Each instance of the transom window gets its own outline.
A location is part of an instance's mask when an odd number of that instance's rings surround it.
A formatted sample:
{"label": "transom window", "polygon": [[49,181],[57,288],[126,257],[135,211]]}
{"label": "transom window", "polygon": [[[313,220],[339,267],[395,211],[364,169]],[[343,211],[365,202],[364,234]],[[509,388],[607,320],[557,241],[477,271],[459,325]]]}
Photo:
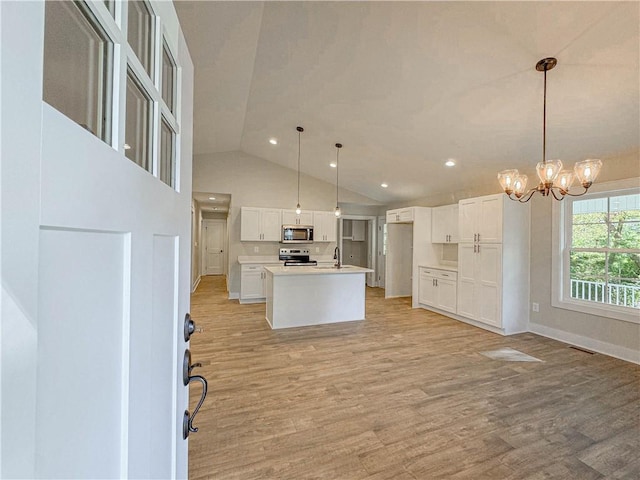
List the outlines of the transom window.
{"label": "transom window", "polygon": [[598,193],[578,198],[566,198],[562,205],[564,220],[564,243],[562,277],[563,296],[562,301],[585,306],[592,306],[602,309],[595,314],[626,312],[640,318],[640,192],[637,188],[622,191]]}

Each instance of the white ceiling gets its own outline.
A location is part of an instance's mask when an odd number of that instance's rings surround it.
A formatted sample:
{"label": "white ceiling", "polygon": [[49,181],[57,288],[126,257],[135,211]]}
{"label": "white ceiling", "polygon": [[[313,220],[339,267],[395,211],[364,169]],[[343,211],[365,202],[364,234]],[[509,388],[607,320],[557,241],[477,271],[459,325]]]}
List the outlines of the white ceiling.
{"label": "white ceiling", "polygon": [[[385,204],[474,188],[474,182],[494,182],[498,193],[497,171],[517,167],[534,177],[534,166],[541,159],[543,74],[535,70],[536,61],[548,56],[558,57],[558,66],[548,73],[547,158],[561,158],[570,166],[577,160],[596,157],[605,158],[640,148],[639,2],[228,2],[178,1],[176,7],[195,66],[195,154],[240,150],[290,168],[297,169],[297,125],[303,125],[301,171],[333,184],[336,172],[327,165],[335,158],[335,142],[345,144],[340,154],[340,185]],[[456,158],[457,167],[444,167],[447,158]],[[272,136],[280,141],[276,147],[267,142]]]}

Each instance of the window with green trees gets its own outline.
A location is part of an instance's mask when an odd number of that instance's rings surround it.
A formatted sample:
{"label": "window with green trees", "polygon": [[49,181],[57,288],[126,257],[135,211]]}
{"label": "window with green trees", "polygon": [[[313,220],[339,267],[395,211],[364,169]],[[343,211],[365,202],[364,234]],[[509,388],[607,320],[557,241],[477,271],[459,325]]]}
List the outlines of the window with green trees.
{"label": "window with green trees", "polygon": [[585,199],[569,199],[570,204],[569,233],[567,237],[568,257],[570,277],[570,295],[572,299],[622,307],[640,309],[640,192],[625,192]]}

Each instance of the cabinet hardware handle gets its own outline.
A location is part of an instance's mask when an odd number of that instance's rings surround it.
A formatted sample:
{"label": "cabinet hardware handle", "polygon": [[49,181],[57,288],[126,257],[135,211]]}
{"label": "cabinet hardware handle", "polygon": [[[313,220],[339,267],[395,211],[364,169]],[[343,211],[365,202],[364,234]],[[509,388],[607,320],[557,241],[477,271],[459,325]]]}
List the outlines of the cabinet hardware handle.
{"label": "cabinet hardware handle", "polygon": [[479,233],[477,234],[478,240],[476,241],[480,242],[480,234]]}
{"label": "cabinet hardware handle", "polygon": [[478,245],[478,247],[477,252],[480,253],[480,245]]}

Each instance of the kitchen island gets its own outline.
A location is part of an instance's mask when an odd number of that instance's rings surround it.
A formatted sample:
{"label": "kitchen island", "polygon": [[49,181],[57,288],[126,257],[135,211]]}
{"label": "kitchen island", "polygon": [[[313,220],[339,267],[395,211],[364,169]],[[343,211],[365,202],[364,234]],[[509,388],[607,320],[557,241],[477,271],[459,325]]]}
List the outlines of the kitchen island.
{"label": "kitchen island", "polygon": [[366,274],[374,270],[355,266],[346,265],[339,268],[327,266],[265,266],[266,277],[266,319],[272,329],[295,327],[362,320],[365,318],[365,300]]}

